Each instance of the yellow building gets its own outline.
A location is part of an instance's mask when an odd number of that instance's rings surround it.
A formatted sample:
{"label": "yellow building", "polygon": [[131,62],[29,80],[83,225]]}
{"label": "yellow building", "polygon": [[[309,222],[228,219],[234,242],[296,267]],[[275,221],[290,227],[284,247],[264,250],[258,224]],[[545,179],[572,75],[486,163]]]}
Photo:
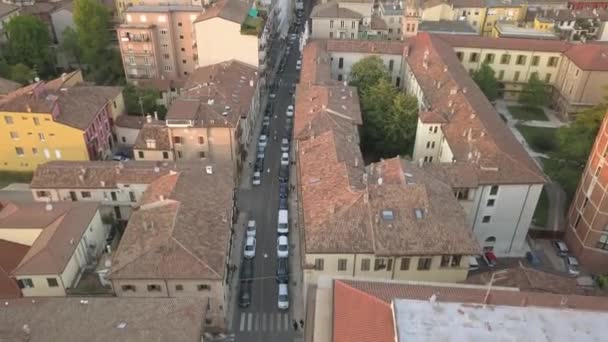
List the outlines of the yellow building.
{"label": "yellow building", "polygon": [[534,20],[533,28],[536,30],[540,30],[553,32],[555,28],[555,24],[553,20],[548,19],[537,16],[536,16]]}
{"label": "yellow building", "polygon": [[525,14],[525,10],[522,10],[522,1],[518,0],[511,0],[507,1],[497,0],[486,0],[486,12],[483,22],[481,35],[490,36],[496,23],[499,21],[521,21]]}
{"label": "yellow building", "polygon": [[91,160],[109,157],[113,143],[111,131],[112,117],[124,109],[120,87],[73,86],[64,74],[63,78],[47,82],[38,82],[12,92],[0,100],[0,170],[29,171],[34,170],[36,166],[51,160]]}

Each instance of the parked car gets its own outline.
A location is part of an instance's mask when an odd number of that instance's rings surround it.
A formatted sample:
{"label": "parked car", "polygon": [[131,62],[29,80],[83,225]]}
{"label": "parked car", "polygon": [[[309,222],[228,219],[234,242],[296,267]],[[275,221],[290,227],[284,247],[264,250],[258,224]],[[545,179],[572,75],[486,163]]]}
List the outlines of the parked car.
{"label": "parked car", "polygon": [[265,116],[263,117],[263,121],[262,125],[265,126],[269,126],[270,124],[270,118],[269,116]]}
{"label": "parked car", "polygon": [[268,137],[266,135],[262,134],[259,138],[258,147],[263,149],[264,148],[267,146],[268,141]]}
{"label": "parked car", "polygon": [[289,154],[285,152],[284,151],[281,155],[281,159],[280,164],[283,166],[288,166],[289,164]]}
{"label": "parked car", "polygon": [[557,254],[560,256],[567,256],[567,255],[569,252],[569,250],[565,242],[563,241],[555,240],[557,241],[552,241],[552,244],[555,249]]}
{"label": "parked car", "polygon": [[289,249],[288,240],[287,236],[282,235],[277,238],[277,254],[278,258],[287,258],[289,254]]}
{"label": "parked car", "polygon": [[112,156],[112,160],[117,161],[128,161],[131,159],[128,156],[122,153],[117,153]]}
{"label": "parked car", "polygon": [[293,33],[289,35],[289,40],[291,41],[295,41],[297,38],[297,34]]}
{"label": "parked car", "polygon": [[288,105],[286,112],[286,116],[288,117],[292,117],[294,113],[294,106],[292,105]]}
{"label": "parked car", "polygon": [[252,259],[243,259],[243,260],[241,264],[240,277],[240,281],[243,282],[251,282],[253,281],[254,273],[254,263]]}
{"label": "parked car", "polygon": [[256,237],[256,221],[254,220],[249,220],[246,229],[246,236],[249,237]]}
{"label": "parked car", "polygon": [[287,310],[289,307],[288,284],[279,284],[278,287],[278,308],[281,310]]}
{"label": "parked car", "polygon": [[270,134],[269,133],[269,126],[262,126],[261,133],[261,134],[266,135]]}
{"label": "parked car", "polygon": [[289,179],[289,167],[287,166],[281,166],[279,170],[279,179],[280,183],[287,183]]}
{"label": "parked car", "polygon": [[257,151],[256,159],[263,159],[261,160],[265,159],[265,150],[262,148]]}
{"label": "parked car", "polygon": [[290,146],[289,140],[286,138],[282,138],[281,143],[281,144],[280,148],[282,152],[289,152]]}
{"label": "parked car", "polygon": [[269,98],[272,100],[276,99],[276,94],[275,92],[271,92],[269,95]]}
{"label": "parked car", "polygon": [[286,183],[280,183],[279,188],[279,197],[282,198],[287,199],[288,197],[288,184]]}
{"label": "parked car", "polygon": [[571,275],[576,276],[578,276],[580,272],[579,263],[578,261],[575,257],[571,256],[564,257],[567,272]]}
{"label": "parked car", "polygon": [[244,251],[244,257],[250,259],[255,257],[256,239],[253,237],[247,237],[245,246]]}
{"label": "parked car", "polygon": [[287,284],[289,281],[289,259],[287,258],[280,258],[277,260],[276,279],[280,284]]}
{"label": "parked car", "polygon": [[296,65],[296,70],[301,70],[301,67],[302,63],[301,59],[298,59]]}
{"label": "parked car", "polygon": [[264,159],[256,159],[256,161],[254,165],[254,171],[259,172],[263,172],[264,164]]}
{"label": "parked car", "polygon": [[261,172],[259,171],[255,171],[253,174],[252,181],[252,185],[257,186],[261,184]]}
{"label": "parked car", "polygon": [[484,252],[483,257],[484,260],[489,267],[495,267],[497,259],[495,255],[492,251],[486,251],[488,252]]}
{"label": "parked car", "polygon": [[279,209],[288,209],[288,203],[286,198],[279,198]]}
{"label": "parked car", "polygon": [[240,281],[239,294],[239,307],[245,308],[249,306],[251,303],[251,284],[250,282],[242,281],[241,283]]}
{"label": "parked car", "polygon": [[278,234],[288,234],[289,230],[288,214],[288,210],[279,209],[278,214],[278,223],[277,230]]}

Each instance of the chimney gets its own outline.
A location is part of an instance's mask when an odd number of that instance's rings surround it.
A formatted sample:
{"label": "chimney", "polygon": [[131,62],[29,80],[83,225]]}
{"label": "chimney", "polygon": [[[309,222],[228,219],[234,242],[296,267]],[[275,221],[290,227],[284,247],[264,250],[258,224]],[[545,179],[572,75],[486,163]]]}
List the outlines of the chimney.
{"label": "chimney", "polygon": [[359,162],[357,157],[355,157],[355,162],[354,160],[355,167],[358,167]]}
{"label": "chimney", "polygon": [[378,185],[380,185],[380,187],[383,183],[383,178],[381,177],[379,177],[377,181]]}
{"label": "chimney", "polygon": [[83,174],[79,174],[78,177],[81,182],[84,182],[84,175]]}
{"label": "chimney", "polygon": [[249,83],[250,87],[254,87],[254,83],[253,79],[250,79]]}
{"label": "chimney", "polygon": [[208,173],[209,175],[213,174],[213,167],[209,165],[210,166],[206,166],[205,170],[207,175]]}
{"label": "chimney", "polygon": [[160,202],[164,201],[165,197],[164,199],[164,195],[159,195],[159,201],[162,201]]}
{"label": "chimney", "polygon": [[441,85],[441,81],[437,81],[437,89],[440,89],[442,84]]}
{"label": "chimney", "polygon": [[100,183],[101,187],[105,187],[105,181],[101,180]]}
{"label": "chimney", "polygon": [[465,86],[462,90],[463,93],[467,93],[467,89]]}
{"label": "chimney", "polygon": [[157,120],[158,120],[158,112],[156,111],[154,111],[154,119]]}
{"label": "chimney", "polygon": [[151,115],[146,115],[146,121],[147,123],[151,123],[152,122],[152,118]]}
{"label": "chimney", "polygon": [[455,95],[457,92],[458,88],[456,87],[452,87],[450,91],[450,95]]}
{"label": "chimney", "polygon": [[51,203],[47,203],[45,206],[45,210],[50,212],[51,211],[53,210],[53,205]]}
{"label": "chimney", "polygon": [[422,168],[424,163],[423,158],[419,158],[418,161],[418,167]]}

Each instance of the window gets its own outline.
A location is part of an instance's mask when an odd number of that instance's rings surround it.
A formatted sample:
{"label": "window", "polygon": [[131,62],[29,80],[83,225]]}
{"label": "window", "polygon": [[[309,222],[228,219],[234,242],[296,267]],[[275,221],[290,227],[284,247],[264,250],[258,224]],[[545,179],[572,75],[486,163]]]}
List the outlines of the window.
{"label": "window", "polygon": [[38,126],[39,124],[40,126],[40,122],[38,118],[36,117],[33,118],[34,125]]}
{"label": "window", "polygon": [[344,28],[345,24],[346,23],[342,20],[340,24],[340,27],[343,28]]}
{"label": "window", "polygon": [[370,259],[368,258],[363,258],[361,262],[361,271],[369,271],[370,269]]}
{"label": "window", "polygon": [[396,78],[396,82],[395,86],[397,87],[400,87],[400,81],[401,81],[400,77],[398,77]]}
{"label": "window", "polygon": [[386,266],[387,271],[392,271],[393,263],[393,259],[388,259],[387,264],[387,268]]}
{"label": "window", "polygon": [[517,70],[514,74],[514,76],[513,81],[517,82],[518,80],[519,82],[520,72],[518,71]]}
{"label": "window", "polygon": [[187,63],[185,59],[183,59],[182,62],[184,64],[186,64]]}
{"label": "window", "polygon": [[81,197],[84,198],[91,198],[91,192],[87,191],[81,191]]}
{"label": "window", "polygon": [[487,215],[485,215],[484,217],[483,215],[482,222],[483,223],[490,223],[491,219],[491,216]]}
{"label": "window", "polygon": [[455,197],[459,200],[467,200],[469,196],[469,189],[467,188],[458,188],[454,190]]}
{"label": "window", "polygon": [[495,203],[495,199],[489,199],[487,202],[487,207],[494,207]]}
{"label": "window", "polygon": [[22,279],[18,279],[18,285],[20,289],[29,288],[34,288],[34,285],[32,279],[28,278],[24,278]]}
{"label": "window", "polygon": [[111,193],[111,197],[112,201],[117,201],[117,196],[115,191],[112,191]]}
{"label": "window", "polygon": [[10,136],[12,140],[18,140],[19,138],[19,133],[17,132],[10,132]]}
{"label": "window", "polygon": [[401,271],[405,271],[409,270],[410,264],[410,258],[403,257],[400,261],[400,269]]}
{"label": "window", "polygon": [[333,39],[333,32],[329,32],[329,38],[332,39]]}
{"label": "window", "polygon": [[539,56],[533,56],[532,58],[531,65],[534,66],[538,66],[540,58]]}
{"label": "window", "polygon": [[330,28],[333,28],[334,24],[334,21],[332,20],[330,20]]}
{"label": "window", "polygon": [[15,147],[16,154],[20,157],[23,157],[24,155],[24,151],[22,147]]}
{"label": "window", "polygon": [[546,83],[550,83],[552,74],[551,73],[547,73],[545,76],[545,81]]}
{"label": "window", "polygon": [[337,78],[339,80],[337,81],[342,81],[343,79],[343,75],[341,74],[339,74]]}
{"label": "window", "polygon": [[461,262],[461,256],[459,255],[454,255],[452,256],[451,267],[459,267]]}
{"label": "window", "polygon": [[316,258],[315,261],[315,270],[322,271],[324,270],[324,259],[320,258]]}
{"label": "window", "polygon": [[206,157],[205,152],[203,151],[199,151],[198,156],[199,154],[199,158],[201,158],[201,159]]}
{"label": "window", "polygon": [[450,256],[447,256],[445,255],[441,257],[441,262],[440,267],[448,267],[450,264],[450,260],[451,262]]}
{"label": "window", "polygon": [[456,52],[456,55],[459,61],[462,61],[463,60],[463,56],[464,56],[463,52]]}
{"label": "window", "polygon": [[144,158],[144,152],[142,151],[138,151],[138,157],[140,158]]}
{"label": "window", "polygon": [[182,142],[182,138],[179,136],[174,136],[173,139],[175,144],[181,144]]}
{"label": "window", "polygon": [[211,289],[210,285],[206,284],[198,284],[197,286],[197,290],[200,291],[210,291]]}
{"label": "window", "polygon": [[175,290],[179,292],[179,291],[183,291],[183,285],[179,284],[175,285]]}
{"label": "window", "polygon": [[394,61],[392,60],[390,60],[389,63],[389,71],[392,72],[393,70],[394,65]]}
{"label": "window", "polygon": [[374,271],[382,270],[387,268],[386,261],[384,258],[376,258],[374,262]]}
{"label": "window", "polygon": [[498,80],[503,80],[504,78],[504,70],[500,70],[498,76]]}
{"label": "window", "polygon": [[552,67],[553,67],[557,66],[558,58],[556,57],[549,57],[548,61],[547,66]]}
{"label": "window", "polygon": [[181,151],[177,151],[177,155],[178,159],[181,159],[182,157],[182,152]]}
{"label": "window", "polygon": [[163,56],[165,59],[169,59],[170,57],[170,55],[168,54],[163,54]]}
{"label": "window", "polygon": [[45,279],[47,280],[48,287],[58,287],[58,282],[56,278],[49,278]]}
{"label": "window", "polygon": [[524,55],[518,55],[517,57],[516,64],[519,65],[524,65],[526,62],[526,56]]}
{"label": "window", "polygon": [[151,284],[147,285],[147,291],[150,292],[160,292],[161,290],[161,286],[156,284]]}
{"label": "window", "polygon": [[492,64],[494,62],[495,56],[493,53],[488,53],[490,54],[486,54],[485,62],[490,63],[488,64]]}
{"label": "window", "polygon": [[422,257],[418,259],[418,265],[417,269],[420,270],[430,270],[432,262],[432,258],[422,258]]}
{"label": "window", "polygon": [[497,195],[499,188],[499,186],[497,185],[492,185],[490,191],[490,195]]}
{"label": "window", "polygon": [[61,151],[58,149],[55,150],[55,155],[57,159],[61,159]]}
{"label": "window", "polygon": [[510,55],[508,54],[503,54],[501,57],[501,64],[505,64],[505,65],[510,63]]}
{"label": "window", "polygon": [[351,23],[351,28],[354,29],[355,29],[356,25],[356,23],[357,22],[353,21]]}
{"label": "window", "polygon": [[474,52],[470,54],[469,62],[478,62],[479,56],[479,54]]}
{"label": "window", "polygon": [[338,271],[346,271],[347,267],[347,259],[338,259]]}
{"label": "window", "polygon": [[342,57],[339,58],[339,64],[338,62],[339,66],[338,64],[339,69],[342,69],[343,67],[343,62],[344,62]]}
{"label": "window", "polygon": [[132,191],[129,192],[129,197],[131,202],[136,202],[136,197],[134,192]]}
{"label": "window", "polygon": [[10,116],[4,116],[5,123],[8,124],[13,124],[13,118]]}
{"label": "window", "polygon": [[131,291],[134,292],[136,291],[136,287],[133,285],[122,285],[121,287],[122,291],[127,292]]}
{"label": "window", "polygon": [[181,35],[180,34],[179,39],[184,39],[184,37],[185,36]]}
{"label": "window", "polygon": [[49,193],[46,191],[36,191],[36,196],[40,198],[41,197],[48,197]]}
{"label": "window", "polygon": [[602,235],[601,235],[596,245],[596,249],[597,248],[605,250],[608,250],[608,235],[604,234]]}
{"label": "window", "polygon": [[178,27],[182,27],[182,22],[178,22]]}
{"label": "window", "polygon": [[[162,153],[163,159],[169,159],[169,153],[165,151],[163,152]],[[141,150],[140,153],[142,153]]]}
{"label": "window", "polygon": [[353,36],[356,34],[352,33],[351,34],[351,39],[352,39],[356,38]]}

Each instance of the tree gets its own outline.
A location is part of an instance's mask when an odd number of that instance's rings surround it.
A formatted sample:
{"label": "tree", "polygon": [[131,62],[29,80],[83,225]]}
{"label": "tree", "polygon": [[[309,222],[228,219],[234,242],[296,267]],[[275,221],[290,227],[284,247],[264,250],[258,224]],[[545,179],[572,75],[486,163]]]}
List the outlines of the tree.
{"label": "tree", "polygon": [[49,47],[51,43],[49,32],[46,25],[42,21],[35,17],[28,15],[19,15],[10,20],[6,27],[6,31],[8,38],[8,45],[9,61],[13,64],[21,63],[31,68],[35,69],[44,75],[48,75],[52,73],[54,69],[51,56],[49,52]]}
{"label": "tree", "polygon": [[360,94],[366,91],[368,87],[375,85],[382,79],[389,80],[390,76],[381,58],[377,56],[370,56],[363,59],[353,65],[351,69],[350,78],[350,85],[358,88]]}
{"label": "tree", "polygon": [[157,105],[157,100],[160,99],[159,93],[157,90],[150,88],[142,88],[129,84],[127,84],[123,89],[123,95],[127,112],[130,114],[142,114],[142,108],[143,110],[143,115],[152,114],[156,111],[159,116],[159,119],[164,119],[166,112],[166,108],[161,105]]}
{"label": "tree", "polygon": [[548,100],[548,94],[545,83],[541,81],[538,77],[538,73],[534,72],[531,75],[527,83],[525,84],[519,97],[519,102],[526,105],[531,106],[541,106],[546,104]]}
{"label": "tree", "polygon": [[383,118],[383,127],[385,132],[384,141],[384,151],[389,155],[411,155],[415,140],[418,117],[418,103],[416,97],[398,92],[394,98],[388,112]]}
{"label": "tree", "polygon": [[67,54],[70,61],[75,61],[77,64],[81,64],[82,56],[82,50],[79,43],[78,33],[71,27],[67,27],[63,32],[63,41],[61,45],[62,50]]}
{"label": "tree", "polygon": [[18,83],[23,84],[30,84],[35,77],[35,72],[25,65],[20,63],[10,67],[10,79]]}
{"label": "tree", "polygon": [[79,45],[82,52],[82,58],[83,62],[90,65],[95,68],[106,62],[108,55],[107,48],[110,42],[111,17],[109,12],[103,4],[96,0],[75,0],[73,4],[73,17],[77,32]]}
{"label": "tree", "polygon": [[568,126],[564,126],[559,129],[557,133],[559,145],[559,149],[556,156],[558,159],[567,160],[575,162],[580,166],[584,166],[587,160],[601,123],[608,108],[608,104],[601,104],[578,113],[574,121]]}
{"label": "tree", "polygon": [[488,99],[490,101],[495,101],[498,97],[498,91],[499,87],[497,79],[496,79],[494,70],[489,66],[488,62],[484,62],[479,69],[474,72],[472,76],[473,79]]}

